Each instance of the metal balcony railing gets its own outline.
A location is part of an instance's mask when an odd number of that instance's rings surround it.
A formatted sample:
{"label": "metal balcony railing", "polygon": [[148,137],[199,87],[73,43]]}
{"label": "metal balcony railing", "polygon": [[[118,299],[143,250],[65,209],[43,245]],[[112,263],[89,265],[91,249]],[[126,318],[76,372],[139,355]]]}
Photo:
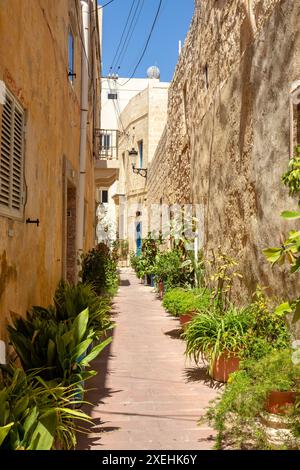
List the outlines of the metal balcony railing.
{"label": "metal balcony railing", "polygon": [[119,131],[110,129],[95,129],[95,150],[96,148],[95,157],[98,160],[118,160],[118,139]]}

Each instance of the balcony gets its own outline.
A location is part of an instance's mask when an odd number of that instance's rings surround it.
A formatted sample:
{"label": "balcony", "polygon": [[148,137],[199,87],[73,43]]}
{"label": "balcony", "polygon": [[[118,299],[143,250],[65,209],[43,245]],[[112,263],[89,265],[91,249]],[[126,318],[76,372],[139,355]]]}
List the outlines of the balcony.
{"label": "balcony", "polygon": [[119,134],[118,130],[106,129],[95,129],[95,180],[98,187],[100,186],[109,187],[118,179],[119,173],[118,148],[118,138]]}

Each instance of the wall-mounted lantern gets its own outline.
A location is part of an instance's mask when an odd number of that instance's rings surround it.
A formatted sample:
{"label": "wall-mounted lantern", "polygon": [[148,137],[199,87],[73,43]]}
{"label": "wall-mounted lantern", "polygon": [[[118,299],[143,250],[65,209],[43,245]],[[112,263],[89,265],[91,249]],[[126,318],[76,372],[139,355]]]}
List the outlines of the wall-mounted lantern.
{"label": "wall-mounted lantern", "polygon": [[133,173],[138,174],[141,176],[146,178],[147,176],[147,169],[145,168],[136,168],[135,161],[138,154],[138,153],[133,146],[132,149],[128,151],[129,156],[133,158],[134,160],[133,159],[132,167]]}

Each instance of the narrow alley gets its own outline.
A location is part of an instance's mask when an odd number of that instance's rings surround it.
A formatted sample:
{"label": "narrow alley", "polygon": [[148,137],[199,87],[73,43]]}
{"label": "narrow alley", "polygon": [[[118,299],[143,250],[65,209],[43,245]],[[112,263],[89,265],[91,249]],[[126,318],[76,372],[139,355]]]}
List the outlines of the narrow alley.
{"label": "narrow alley", "polygon": [[87,388],[92,389],[87,395],[87,400],[94,404],[91,415],[96,422],[90,435],[80,435],[78,448],[83,450],[102,449],[136,450],[161,449],[171,450],[202,449],[211,449],[214,443],[212,430],[205,426],[198,426],[197,422],[208,402],[216,396],[217,391],[209,387],[209,379],[206,379],[205,371],[186,360],[184,355],[185,343],[179,339],[179,320],[173,318],[166,313],[151,287],[143,286],[130,268],[122,268],[121,273],[120,289],[116,298],[114,308],[117,325],[111,347],[95,361],[94,365],[99,374],[87,384]]}

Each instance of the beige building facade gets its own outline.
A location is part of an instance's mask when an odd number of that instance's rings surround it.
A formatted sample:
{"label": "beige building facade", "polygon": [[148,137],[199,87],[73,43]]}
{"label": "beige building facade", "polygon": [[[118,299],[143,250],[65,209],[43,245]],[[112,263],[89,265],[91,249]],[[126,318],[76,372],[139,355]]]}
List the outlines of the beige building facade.
{"label": "beige building facade", "polygon": [[166,124],[169,83],[161,82],[157,79],[152,79],[144,90],[131,99],[125,109],[120,115],[119,124],[119,143],[118,150],[120,162],[120,173],[117,192],[115,200],[119,205],[118,215],[120,219],[119,224],[119,239],[128,239],[129,245],[129,251],[135,251],[140,248],[140,239],[147,237],[149,228],[148,224],[147,185],[147,173]]}
{"label": "beige building facade", "polygon": [[209,0],[205,2],[196,0],[193,20],[178,62],[169,93],[167,126],[150,165],[148,176],[147,198],[149,206],[154,203],[198,205],[200,217],[199,230],[206,255],[218,247],[239,260],[243,276],[241,286],[236,285],[236,294],[241,302],[251,295],[258,282],[268,287],[271,294],[279,295],[293,294],[296,282],[285,267],[272,269],[261,252],[265,247],[279,245],[281,236],[296,225],[282,221],[279,214],[285,209],[296,208],[296,199],[291,198],[281,181],[281,176],[286,170],[294,145],[299,142],[299,111],[297,105],[293,104],[292,95],[299,94],[300,64],[300,48],[299,21],[300,1],[282,0]]}
{"label": "beige building facade", "polygon": [[24,315],[32,305],[49,305],[58,282],[62,277],[74,282],[77,277],[77,257],[79,252],[90,249],[95,244],[95,157],[96,151],[94,135],[95,128],[99,128],[101,59],[100,40],[100,27],[96,0],[78,0],[36,1],[2,0],[0,7],[0,130],[0,332],[0,340],[6,340],[6,325],[13,313]]}

